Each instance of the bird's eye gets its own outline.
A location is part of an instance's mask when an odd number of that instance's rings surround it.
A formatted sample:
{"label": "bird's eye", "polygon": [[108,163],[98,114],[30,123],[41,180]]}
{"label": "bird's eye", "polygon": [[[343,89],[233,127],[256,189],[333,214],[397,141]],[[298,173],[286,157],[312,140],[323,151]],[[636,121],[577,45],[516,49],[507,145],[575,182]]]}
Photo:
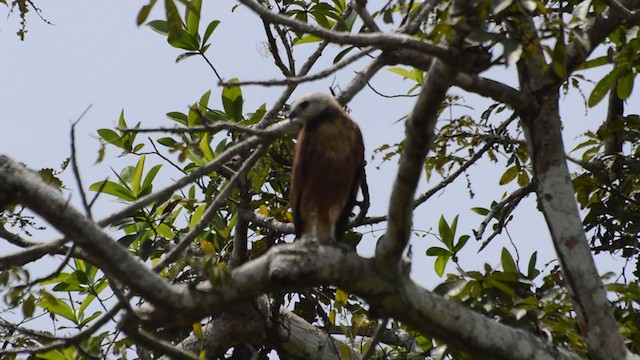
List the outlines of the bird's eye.
{"label": "bird's eye", "polygon": [[308,101],[304,101],[299,104],[299,108],[304,109],[308,107],[309,103]]}

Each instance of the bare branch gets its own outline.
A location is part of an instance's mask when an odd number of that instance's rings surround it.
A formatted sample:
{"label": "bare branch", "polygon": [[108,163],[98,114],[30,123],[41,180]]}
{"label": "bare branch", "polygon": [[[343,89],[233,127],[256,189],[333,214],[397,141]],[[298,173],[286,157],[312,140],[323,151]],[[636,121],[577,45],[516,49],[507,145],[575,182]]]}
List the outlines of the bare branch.
{"label": "bare branch", "polygon": [[[259,136],[270,136],[272,135],[271,131],[257,128],[246,127],[232,122],[216,121],[200,126],[195,126],[183,128],[175,127],[143,128],[117,128],[117,130],[125,132],[144,133],[163,132],[177,134],[189,133],[206,132],[214,133],[225,130],[236,133]],[[202,119],[208,122],[208,119],[204,118]],[[230,83],[231,87],[235,83]]]}
{"label": "bare branch", "polygon": [[[270,125],[275,117],[281,110],[296,88],[298,84],[292,84],[287,87],[275,102],[272,107],[255,126],[256,129],[263,129]],[[324,50],[329,43],[327,40],[323,40],[303,65],[297,75],[298,76],[305,76],[321,56]],[[351,14],[352,10],[351,6],[349,5],[341,17],[345,19]],[[337,29],[340,25],[337,22],[332,29],[333,30]]]}
{"label": "bare branch", "polygon": [[71,240],[64,238],[50,242],[32,245],[22,251],[12,254],[0,257],[0,269],[6,269],[15,266],[20,266],[39,259],[44,256],[50,254],[57,254],[61,247]]}
{"label": "bare branch", "polygon": [[266,20],[262,19],[263,25],[268,42],[269,50],[273,57],[275,65],[279,68],[284,76],[289,77],[293,75],[290,69],[286,67],[281,58],[278,49],[275,39],[270,28],[270,24]]}
{"label": "bare branch", "polygon": [[272,86],[280,86],[304,83],[313,81],[327,77],[369,54],[373,49],[365,49],[365,50],[347,58],[342,60],[328,68],[316,74],[304,76],[290,77],[283,79],[277,79],[261,81],[249,81],[225,82],[218,84],[221,86],[244,86],[249,85]]}
{"label": "bare branch", "polygon": [[348,103],[369,81],[385,64],[385,60],[383,56],[379,56],[374,59],[362,70],[355,76],[347,86],[336,98],[338,102],[344,105]]}
{"label": "bare branch", "polygon": [[368,28],[369,32],[380,32],[380,29],[371,15],[366,8],[367,0],[354,0],[353,3],[355,3],[353,6],[367,28]]}
{"label": "bare branch", "polygon": [[524,94],[520,91],[502,83],[490,79],[486,79],[475,75],[471,75],[463,73],[457,73],[454,79],[454,84],[465,90],[475,93],[479,95],[491,98],[496,101],[508,105],[518,113],[534,111],[536,106],[531,97]]}
{"label": "bare branch", "polygon": [[305,23],[300,22],[279,14],[273,12],[253,0],[238,0],[243,4],[249,8],[261,17],[265,18],[271,22],[285,25],[298,31],[315,35],[334,43],[351,45],[361,47],[367,47],[371,46],[382,49],[409,48],[423,51],[444,60],[454,62],[456,51],[433,45],[408,35],[396,33],[357,34],[341,33]]}
{"label": "bare branch", "polygon": [[41,243],[25,239],[18,235],[11,232],[7,230],[2,226],[0,226],[0,237],[6,240],[10,243],[16,246],[24,248],[39,245],[41,245]]}
{"label": "bare branch", "polygon": [[422,22],[427,18],[429,14],[433,9],[437,2],[436,0],[430,0],[426,1],[423,1],[419,6],[414,12],[414,15],[411,16],[407,24],[397,30],[411,35],[417,32]]}
{"label": "bare branch", "polygon": [[70,134],[71,142],[71,163],[74,175],[80,194],[81,199],[86,213],[89,218],[92,218],[91,208],[90,208],[84,189],[77,164],[77,159],[75,143],[75,128],[78,123],[90,109],[92,105],[89,105],[79,117],[72,125]]}

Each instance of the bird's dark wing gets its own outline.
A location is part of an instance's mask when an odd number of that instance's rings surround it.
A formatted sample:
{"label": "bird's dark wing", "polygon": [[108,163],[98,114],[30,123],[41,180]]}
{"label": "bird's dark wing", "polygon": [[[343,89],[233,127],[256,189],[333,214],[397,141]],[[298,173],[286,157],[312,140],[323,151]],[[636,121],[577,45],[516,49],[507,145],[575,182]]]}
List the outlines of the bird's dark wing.
{"label": "bird's dark wing", "polygon": [[295,234],[297,239],[301,235],[304,224],[303,214],[300,210],[301,198],[303,191],[305,182],[307,181],[309,163],[308,159],[308,141],[305,130],[304,128],[299,133],[295,147],[292,168],[292,180],[290,192],[290,203],[293,215]]}
{"label": "bird's dark wing", "polygon": [[340,241],[349,227],[349,218],[353,208],[355,206],[357,194],[364,174],[364,146],[361,132],[356,124],[350,121],[352,127],[350,130],[354,132],[355,138],[352,150],[349,157],[345,159],[352,174],[351,179],[349,197],[346,202],[345,206],[336,224],[335,231],[335,238]]}

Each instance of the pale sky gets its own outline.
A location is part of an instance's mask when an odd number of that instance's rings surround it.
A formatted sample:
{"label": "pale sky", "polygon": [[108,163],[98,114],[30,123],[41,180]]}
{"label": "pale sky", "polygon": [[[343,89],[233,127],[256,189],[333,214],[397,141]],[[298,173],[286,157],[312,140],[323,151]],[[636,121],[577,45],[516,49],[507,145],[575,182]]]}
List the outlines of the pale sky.
{"label": "pale sky", "polygon": [[[44,17],[54,25],[44,24],[32,11],[28,16],[28,32],[24,43],[15,35],[19,18],[14,12],[7,20],[7,8],[0,6],[0,152],[25,163],[32,168],[57,167],[70,153],[69,125],[90,105],[94,105],[77,128],[78,157],[85,188],[91,184],[112,175],[110,167],[118,171],[137,160],[132,156],[119,159],[117,150],[108,149],[104,163],[94,166],[99,146],[96,129],[113,128],[122,109],[130,126],[141,120],[143,127],[174,126],[164,115],[171,111],[184,111],[207,90],[212,90],[210,107],[220,108],[220,91],[213,73],[202,59],[194,57],[177,64],[173,61],[182,51],[170,47],[164,38],[145,26],[136,27],[135,17],[143,2],[118,1],[70,0],[63,2],[39,2]],[[516,189],[516,185],[498,186],[498,180],[504,168],[475,166],[470,170],[476,198],[469,200],[464,177],[422,206],[413,218],[415,227],[422,230],[436,229],[441,213],[450,221],[460,213],[458,235],[469,234],[472,238],[462,254],[461,261],[466,270],[479,269],[485,261],[497,269],[502,247],[513,248],[504,234],[499,236],[479,255],[471,230],[478,227],[483,218],[468,211],[472,206],[488,207],[491,200],[499,201],[502,194]],[[212,37],[213,43],[208,55],[224,79],[263,80],[281,76],[269,57],[262,55],[263,28],[258,18],[241,7],[231,14],[232,1],[205,2],[201,23],[203,29],[210,20],[218,19],[222,22]],[[363,131],[369,160],[374,149],[384,143],[392,144],[400,140],[404,132],[404,124],[395,122],[410,111],[414,99],[390,100],[379,97],[366,88],[349,105],[353,119],[359,123]],[[535,199],[531,196],[522,202],[509,229],[520,254],[522,268],[533,251],[539,250],[538,265],[554,259],[555,255],[542,215],[535,210]],[[576,138],[584,129],[596,127],[603,116],[603,106],[589,110],[587,115],[579,94],[573,90],[562,102],[567,144],[576,144]],[[396,166],[388,162],[377,171],[378,159],[368,163],[368,180],[373,199],[370,215],[384,214]],[[438,242],[432,237],[412,239],[414,278],[428,289],[441,282],[433,272],[433,259],[425,256],[424,251]],[[383,69],[372,81],[377,90],[387,94],[405,93],[413,84]],[[265,101],[269,107],[281,88],[243,87],[245,103],[244,112],[251,112]],[[308,91],[326,91],[332,82],[345,86],[354,74],[365,62],[361,61],[326,80],[302,86],[293,97]],[[97,218],[103,217],[121,206],[104,195],[94,213]],[[471,113],[477,117],[492,102],[465,94],[466,105],[476,108]],[[619,271],[624,263],[612,261],[609,256],[599,256],[598,269]],[[514,72],[498,70],[486,75],[516,85]],[[375,241],[368,236],[359,248],[359,253],[371,255]],[[178,175],[165,165],[159,175],[165,183]],[[70,190],[77,187],[69,170],[62,177]],[[52,233],[36,233],[35,240],[45,241],[56,237]],[[163,8],[160,2],[148,20],[161,18]],[[431,185],[422,182],[419,191],[424,191],[437,183],[438,177],[434,176]],[[18,249],[2,244],[0,254]],[[79,207],[79,197],[73,192],[72,203]],[[593,85],[586,83],[584,92],[588,95]],[[452,89],[452,93],[463,95],[461,89]],[[457,115],[471,111],[459,108]],[[379,2],[371,1],[370,6],[374,9]],[[320,64],[330,64],[332,56]],[[299,58],[297,63],[302,64],[306,58]],[[317,65],[312,73],[323,69]],[[313,44],[302,49],[315,49]],[[449,265],[448,272],[456,270]]]}

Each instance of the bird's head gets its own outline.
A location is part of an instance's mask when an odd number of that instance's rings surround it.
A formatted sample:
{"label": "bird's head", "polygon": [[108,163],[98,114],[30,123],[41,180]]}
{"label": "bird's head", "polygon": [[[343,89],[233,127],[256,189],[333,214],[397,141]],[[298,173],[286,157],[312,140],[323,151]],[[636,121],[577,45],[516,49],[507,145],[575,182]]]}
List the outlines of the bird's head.
{"label": "bird's head", "polygon": [[299,120],[303,125],[307,124],[309,120],[317,117],[329,110],[330,111],[334,109],[340,110],[342,108],[339,104],[331,95],[317,92],[304,95],[296,100],[291,106],[289,116],[291,120]]}

